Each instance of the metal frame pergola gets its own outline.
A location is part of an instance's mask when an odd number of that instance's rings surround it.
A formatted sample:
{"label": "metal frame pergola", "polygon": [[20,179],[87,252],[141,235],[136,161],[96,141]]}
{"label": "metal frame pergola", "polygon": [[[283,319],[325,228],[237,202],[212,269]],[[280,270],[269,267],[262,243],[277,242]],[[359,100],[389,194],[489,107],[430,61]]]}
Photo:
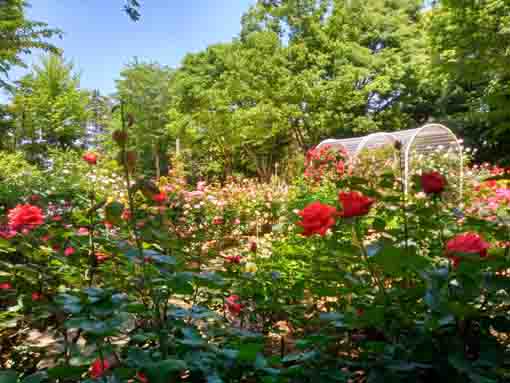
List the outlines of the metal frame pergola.
{"label": "metal frame pergola", "polygon": [[410,161],[412,153],[425,154],[433,152],[439,147],[448,149],[452,148],[458,152],[459,157],[460,173],[459,192],[461,199],[463,192],[463,173],[464,169],[463,156],[463,151],[461,143],[455,134],[448,128],[442,124],[430,123],[419,128],[392,132],[381,132],[370,134],[366,136],[346,139],[327,139],[318,144],[317,148],[328,146],[333,149],[338,149],[343,148],[347,153],[352,164],[362,151],[375,149],[400,142],[403,155],[402,157],[404,172],[404,177],[405,193],[407,193],[410,174]]}

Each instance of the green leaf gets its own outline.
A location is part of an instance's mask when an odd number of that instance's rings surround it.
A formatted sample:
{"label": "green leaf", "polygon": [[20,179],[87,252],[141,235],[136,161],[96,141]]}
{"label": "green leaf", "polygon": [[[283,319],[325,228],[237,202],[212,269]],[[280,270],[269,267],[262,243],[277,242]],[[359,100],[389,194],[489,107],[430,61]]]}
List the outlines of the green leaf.
{"label": "green leaf", "polygon": [[163,361],[155,363],[151,363],[144,366],[144,371],[148,378],[149,382],[154,383],[167,383],[173,379],[179,372],[187,368],[187,364],[183,360],[173,359],[168,359]]}
{"label": "green leaf", "polygon": [[62,365],[48,369],[48,377],[51,379],[73,379],[78,380],[82,374],[88,370],[87,366],[82,367]]}
{"label": "green leaf", "polygon": [[391,246],[385,246],[377,252],[374,256],[370,258],[370,261],[376,264],[381,267],[386,274],[397,276],[401,274],[403,270],[403,264],[402,260],[405,255],[401,249]]}
{"label": "green leaf", "polygon": [[510,173],[506,173],[504,174],[498,175],[485,178],[483,181],[483,182],[490,181],[509,180],[510,180]]}
{"label": "green leaf", "polygon": [[124,205],[119,202],[115,201],[110,203],[105,206],[105,217],[107,221],[113,224],[118,224],[122,221],[121,217],[124,210]]}
{"label": "green leaf", "polygon": [[17,382],[17,378],[18,376],[16,371],[10,370],[2,370],[4,371],[0,371],[0,383],[15,383]]}
{"label": "green leaf", "polygon": [[125,306],[126,311],[130,313],[137,314],[143,313],[147,311],[147,309],[145,305],[141,303],[131,303]]}
{"label": "green leaf", "polygon": [[89,297],[101,297],[105,295],[105,290],[101,289],[103,288],[92,287],[88,287],[83,290]]}
{"label": "green leaf", "polygon": [[409,372],[415,370],[419,370],[428,369],[432,368],[432,366],[427,364],[417,363],[405,361],[393,361],[385,366],[390,370],[402,372]]}
{"label": "green leaf", "polygon": [[43,371],[39,371],[41,372],[37,372],[28,376],[23,379],[22,383],[40,383],[48,379],[48,375],[47,372]]}
{"label": "green leaf", "polygon": [[9,241],[3,238],[0,238],[0,249],[10,250],[14,250],[14,249]]}
{"label": "green leaf", "polygon": [[409,247],[410,251],[408,251],[404,248],[396,247],[392,245],[384,244],[380,250],[372,257],[371,256],[370,261],[380,266],[385,273],[392,276],[400,276],[407,270],[418,272],[425,270],[429,266],[429,261],[425,258],[416,254],[413,247]]}
{"label": "green leaf", "polygon": [[194,291],[192,283],[193,277],[192,273],[186,272],[179,272],[172,275],[169,279],[169,286],[175,294],[191,295]]}
{"label": "green leaf", "polygon": [[245,343],[240,346],[239,350],[238,359],[242,361],[247,361],[251,362],[255,361],[256,358],[258,353],[262,351],[263,347],[263,345],[258,343]]}
{"label": "green leaf", "polygon": [[386,220],[382,218],[378,217],[377,216],[374,220],[373,224],[373,228],[378,231],[384,231],[386,227]]}
{"label": "green leaf", "polygon": [[142,251],[145,257],[148,257],[152,259],[157,262],[165,264],[174,265],[177,263],[175,257],[170,256],[162,254],[154,250],[148,249]]}
{"label": "green leaf", "polygon": [[80,298],[72,295],[66,294],[59,294],[55,299],[56,303],[62,305],[64,310],[69,313],[75,314],[79,313],[82,309],[81,301]]}
{"label": "green leaf", "polygon": [[320,354],[316,351],[311,351],[307,352],[298,354],[290,354],[284,357],[282,360],[283,363],[296,362],[304,362],[314,358],[318,356]]}
{"label": "green leaf", "polygon": [[206,379],[207,379],[207,383],[223,383],[223,380],[216,374],[210,374],[212,375],[208,375]]}
{"label": "green leaf", "polygon": [[118,326],[122,323],[118,320],[102,321],[96,320],[92,320],[85,318],[71,318],[65,322],[66,328],[80,328],[87,333],[99,336],[110,336],[118,332]]}
{"label": "green leaf", "polygon": [[178,340],[179,343],[192,347],[200,347],[204,345],[205,341],[200,335],[196,329],[190,327],[186,327],[182,329],[183,336],[184,334],[184,339],[180,340]]}

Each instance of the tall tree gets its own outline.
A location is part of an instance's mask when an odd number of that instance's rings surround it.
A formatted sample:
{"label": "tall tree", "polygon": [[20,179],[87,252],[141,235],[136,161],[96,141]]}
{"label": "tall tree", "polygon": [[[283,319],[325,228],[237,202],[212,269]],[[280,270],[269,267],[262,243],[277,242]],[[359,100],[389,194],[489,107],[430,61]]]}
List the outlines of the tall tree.
{"label": "tall tree", "polygon": [[88,93],[79,88],[79,75],[74,73],[72,63],[67,62],[60,56],[54,54],[42,57],[40,64],[33,66],[32,73],[22,78],[14,94],[13,107],[16,119],[17,131],[17,144],[23,144],[34,159],[46,152],[47,148],[51,146],[62,149],[69,149],[82,145],[88,116],[87,106],[89,98]]}
{"label": "tall tree", "polygon": [[204,161],[206,172],[229,174],[235,169],[256,173],[261,177],[268,178],[275,162],[280,160],[286,149],[287,124],[280,111],[280,99],[289,78],[285,53],[280,44],[278,37],[273,32],[257,32],[252,34],[242,43],[238,41],[211,46],[203,52],[187,55],[180,69],[176,73],[172,86],[174,93],[170,112],[171,120],[170,127],[174,134],[180,138],[187,144],[197,148],[193,154],[195,161]]}
{"label": "tall tree", "polygon": [[170,68],[156,63],[145,63],[136,59],[122,70],[120,79],[116,81],[117,91],[117,98],[124,103],[125,111],[134,118],[135,124],[131,133],[138,150],[143,153],[143,158],[146,163],[148,169],[154,169],[154,175],[159,176],[166,166],[167,149],[171,139],[166,128],[168,121],[168,109],[170,94],[169,85],[173,72]]}
{"label": "tall tree", "polygon": [[8,105],[0,105],[0,151],[10,151],[14,149],[14,121],[13,116],[10,110]]}
{"label": "tall tree", "polygon": [[101,94],[99,90],[93,90],[90,94],[89,101],[87,107],[89,118],[87,125],[87,145],[91,146],[94,145],[99,145],[101,138],[107,130],[110,125],[112,117],[111,111],[113,106],[112,100],[108,97]]}
{"label": "tall tree", "polygon": [[432,56],[436,71],[436,76],[442,76],[450,89],[460,90],[463,97],[457,101],[458,111],[448,116],[460,126],[463,133],[472,145],[479,146],[484,143],[480,152],[489,156],[482,159],[501,158],[510,159],[510,80],[510,52],[508,48],[510,44],[510,4],[506,1],[477,1],[443,0],[428,13],[428,29],[432,50]]}
{"label": "tall tree", "polygon": [[209,145],[205,145],[228,171],[234,166],[247,166],[251,163],[259,163],[256,170],[259,175],[266,174],[280,158],[269,153],[303,152],[323,139],[331,137],[346,137],[381,130],[393,130],[419,123],[423,118],[416,112],[418,105],[403,109],[404,104],[416,96],[420,63],[425,61],[424,35],[421,31],[421,2],[417,0],[374,0],[369,2],[358,0],[259,0],[243,17],[243,27],[239,40],[209,47],[206,51],[187,56],[175,77],[176,95],[171,110],[173,127],[184,127]]}
{"label": "tall tree", "polygon": [[370,2],[355,0],[283,0],[276,2],[259,1],[257,5],[260,19],[269,19],[268,28],[279,30],[283,42],[288,41],[289,61],[293,86],[287,102],[293,106],[292,128],[302,147],[312,145],[326,137],[350,136],[384,129],[392,130],[408,124],[408,116],[401,114],[400,105],[402,98],[407,96],[410,90],[405,86],[415,70],[413,58],[413,42],[420,38],[420,0],[375,0]]}
{"label": "tall tree", "polygon": [[49,43],[47,40],[54,36],[61,36],[61,32],[56,29],[49,28],[46,23],[28,20],[25,16],[25,8],[29,4],[23,0],[0,0],[0,87],[7,87],[7,75],[10,69],[14,66],[25,66],[20,55],[30,53],[34,49],[41,49],[55,53],[59,50],[54,45]]}

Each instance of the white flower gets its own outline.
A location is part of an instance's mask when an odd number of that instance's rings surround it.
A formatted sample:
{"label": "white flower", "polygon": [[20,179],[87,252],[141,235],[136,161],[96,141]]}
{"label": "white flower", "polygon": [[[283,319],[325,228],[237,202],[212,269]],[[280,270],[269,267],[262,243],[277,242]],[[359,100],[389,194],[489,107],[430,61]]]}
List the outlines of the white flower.
{"label": "white flower", "polygon": [[416,195],[416,198],[419,199],[425,199],[427,197],[425,192],[421,191],[422,192],[418,192]]}

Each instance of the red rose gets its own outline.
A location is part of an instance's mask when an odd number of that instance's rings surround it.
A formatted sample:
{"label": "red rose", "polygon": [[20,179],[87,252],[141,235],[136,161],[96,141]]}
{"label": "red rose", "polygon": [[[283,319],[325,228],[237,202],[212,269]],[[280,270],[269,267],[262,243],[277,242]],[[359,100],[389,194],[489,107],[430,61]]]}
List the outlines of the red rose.
{"label": "red rose", "polygon": [[96,379],[101,377],[111,366],[109,362],[108,361],[104,359],[102,360],[98,358],[92,364],[89,371],[92,378]]}
{"label": "red rose", "polygon": [[301,211],[298,213],[302,218],[302,220],[296,224],[304,228],[302,235],[305,236],[310,236],[314,234],[318,234],[324,236],[327,230],[335,224],[336,209],[333,207],[326,204],[322,204],[321,202],[313,202],[307,206]]}
{"label": "red rose", "polygon": [[448,241],[446,247],[446,252],[452,261],[454,268],[458,266],[461,260],[461,257],[455,256],[456,253],[479,254],[482,258],[487,256],[487,251],[490,247],[490,244],[484,241],[482,237],[476,233],[467,232],[459,235]]}
{"label": "red rose", "polygon": [[16,231],[9,228],[4,227],[0,227],[0,237],[4,239],[10,239],[14,237],[17,233]]}
{"label": "red rose", "polygon": [[70,256],[74,254],[75,253],[75,249],[72,247],[67,247],[66,249],[65,247],[64,254],[66,256]]}
{"label": "red rose", "polygon": [[253,242],[250,243],[250,251],[254,253],[256,253],[257,249],[257,243],[253,241]]}
{"label": "red rose", "polygon": [[226,256],[225,259],[228,263],[235,264],[240,264],[241,260],[241,256],[239,255],[233,255],[231,256]]}
{"label": "red rose", "polygon": [[30,196],[30,201],[35,202],[39,201],[42,198],[38,195],[35,194]]}
{"label": "red rose", "polygon": [[444,176],[437,172],[436,171],[425,173],[421,175],[421,181],[422,187],[424,192],[428,194],[434,194],[441,193],[444,189],[446,185],[446,180]]}
{"label": "red rose", "polygon": [[153,195],[152,198],[154,202],[161,203],[165,202],[167,198],[167,196],[165,192],[160,192],[160,193]]}
{"label": "red rose", "polygon": [[76,234],[79,236],[88,236],[90,233],[88,228],[84,227],[80,227],[77,231]]}
{"label": "red rose", "polygon": [[8,212],[9,225],[11,229],[15,231],[25,229],[31,230],[36,228],[44,223],[44,217],[42,211],[39,207],[28,204],[18,205],[14,208]]}
{"label": "red rose", "polygon": [[114,225],[111,223],[105,220],[103,223],[106,229],[111,229]]}
{"label": "red rose", "polygon": [[109,255],[103,252],[96,252],[95,255],[96,259],[98,263],[102,263],[106,261],[109,257]]}
{"label": "red rose", "polygon": [[241,311],[243,307],[243,306],[239,301],[240,297],[236,295],[232,295],[225,299],[226,304],[226,308],[231,314],[238,315]]}
{"label": "red rose", "polygon": [[342,211],[340,215],[345,218],[367,215],[372,205],[375,201],[374,199],[363,195],[362,193],[356,191],[346,192],[339,192],[339,200],[342,206]]}
{"label": "red rose", "polygon": [[39,292],[33,292],[31,296],[33,302],[34,301],[38,301],[42,299],[42,294]]}
{"label": "red rose", "polygon": [[5,282],[0,284],[0,290],[7,290],[12,288],[12,286],[9,282]]}
{"label": "red rose", "polygon": [[336,165],[336,171],[338,175],[343,176],[345,172],[345,165],[344,161],[340,160],[342,161],[338,161]]}
{"label": "red rose", "polygon": [[217,216],[215,218],[214,216],[212,223],[215,225],[221,225],[225,223],[223,222],[225,222],[223,217]]}
{"label": "red rose", "polygon": [[62,217],[60,215],[56,215],[52,217],[51,220],[55,222],[59,222],[62,221]]}
{"label": "red rose", "polygon": [[88,163],[90,165],[96,165],[97,163],[98,156],[94,153],[88,152],[83,155],[82,159]]}
{"label": "red rose", "polygon": [[140,382],[144,383],[148,383],[149,382],[148,378],[143,374],[144,373],[138,372],[136,376],[136,377]]}

